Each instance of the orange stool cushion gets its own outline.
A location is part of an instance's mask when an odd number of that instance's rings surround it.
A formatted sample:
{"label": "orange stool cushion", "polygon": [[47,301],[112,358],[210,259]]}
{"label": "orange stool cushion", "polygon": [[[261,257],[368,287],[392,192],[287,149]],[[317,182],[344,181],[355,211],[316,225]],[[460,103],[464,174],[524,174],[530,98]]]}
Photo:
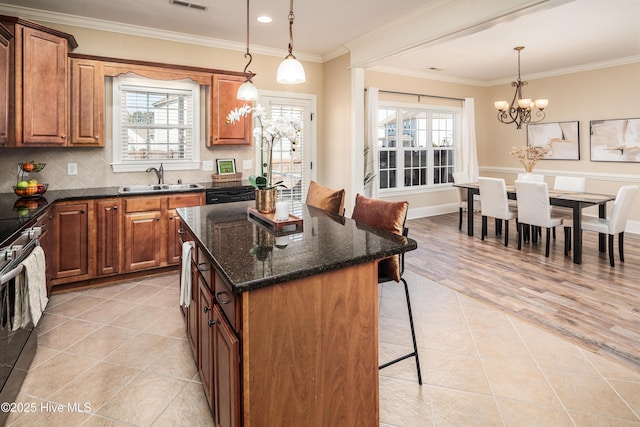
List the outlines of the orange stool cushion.
{"label": "orange stool cushion", "polygon": [[[400,235],[402,235],[408,210],[408,201],[396,202],[392,202],[368,198],[357,193],[352,218],[356,221]],[[396,281],[400,281],[400,275],[401,271],[399,254],[382,260],[379,263],[379,274]]]}
{"label": "orange stool cushion", "polygon": [[345,191],[344,189],[338,190],[334,190],[319,184],[312,180],[311,179],[309,186],[306,199],[306,204],[310,205],[336,215],[342,215],[344,206]]}

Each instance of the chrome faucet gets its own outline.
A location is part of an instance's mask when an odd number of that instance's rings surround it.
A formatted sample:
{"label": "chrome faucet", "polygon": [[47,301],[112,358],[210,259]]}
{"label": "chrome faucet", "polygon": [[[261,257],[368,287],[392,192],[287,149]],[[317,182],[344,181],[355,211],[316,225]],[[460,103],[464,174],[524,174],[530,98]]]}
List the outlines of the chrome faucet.
{"label": "chrome faucet", "polygon": [[146,170],[147,174],[149,172],[155,172],[156,175],[158,179],[158,184],[164,184],[164,172],[163,163],[161,163],[159,169],[155,168],[156,167],[151,167],[147,169]]}

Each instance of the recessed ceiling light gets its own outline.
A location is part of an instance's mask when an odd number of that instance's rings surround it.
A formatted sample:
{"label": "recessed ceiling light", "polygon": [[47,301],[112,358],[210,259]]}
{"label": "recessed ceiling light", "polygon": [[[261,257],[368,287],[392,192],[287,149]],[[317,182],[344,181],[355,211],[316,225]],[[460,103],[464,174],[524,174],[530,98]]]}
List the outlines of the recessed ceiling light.
{"label": "recessed ceiling light", "polygon": [[428,69],[432,71],[443,71],[443,69],[436,67],[429,67]]}
{"label": "recessed ceiling light", "polygon": [[263,23],[270,23],[272,22],[272,18],[268,16],[264,15],[263,16],[259,16],[257,19],[258,22]]}

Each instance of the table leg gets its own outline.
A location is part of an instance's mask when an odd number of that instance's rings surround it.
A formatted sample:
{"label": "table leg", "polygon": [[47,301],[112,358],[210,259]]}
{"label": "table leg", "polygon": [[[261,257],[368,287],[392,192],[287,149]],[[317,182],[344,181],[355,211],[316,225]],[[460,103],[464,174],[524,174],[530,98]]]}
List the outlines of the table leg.
{"label": "table leg", "polygon": [[474,232],[474,215],[473,217],[474,209],[474,196],[473,191],[470,187],[466,190],[468,191],[467,200],[468,204],[467,209],[467,226],[468,236],[473,236]]}
{"label": "table leg", "polygon": [[573,259],[574,263],[578,264],[582,264],[582,241],[581,218],[581,210],[580,206],[574,206],[573,209]]}
{"label": "table leg", "polygon": [[[605,252],[606,250],[606,235],[602,233],[599,233],[599,251],[601,252]],[[606,204],[600,204],[599,207],[599,217],[604,219],[605,217],[606,219]]]}

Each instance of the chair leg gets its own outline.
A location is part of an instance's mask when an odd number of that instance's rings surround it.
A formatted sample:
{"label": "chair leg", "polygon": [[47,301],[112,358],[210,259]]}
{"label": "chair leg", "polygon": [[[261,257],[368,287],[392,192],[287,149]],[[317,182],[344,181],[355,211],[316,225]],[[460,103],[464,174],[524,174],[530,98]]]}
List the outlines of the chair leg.
{"label": "chair leg", "polygon": [[509,228],[509,222],[508,220],[504,220],[505,226],[504,234],[505,236],[505,241],[504,245],[507,246],[508,246]]}
{"label": "chair leg", "polygon": [[520,223],[518,224],[517,225],[517,246],[518,250],[521,250],[522,242],[522,235],[524,227],[524,224]]}
{"label": "chair leg", "polygon": [[414,351],[413,352],[386,363],[379,366],[379,369],[382,369],[396,363],[401,361],[410,357],[415,357],[418,380],[419,385],[422,385],[422,381],[420,365],[415,332],[413,319],[410,300],[408,285],[405,279],[400,278],[404,285],[406,299],[411,331]]}
{"label": "chair leg", "polygon": [[550,248],[550,244],[551,230],[548,228],[546,228],[546,242],[545,257],[549,257]]}
{"label": "chair leg", "polygon": [[552,233],[553,235],[553,239],[556,240],[556,227],[553,227]]}
{"label": "chair leg", "polygon": [[463,208],[459,208],[459,229],[460,231],[462,227],[463,217]]}
{"label": "chair leg", "polygon": [[487,216],[482,216],[482,227],[481,236],[481,240],[483,240],[487,233]]}
{"label": "chair leg", "polygon": [[495,218],[495,232],[496,236],[500,236],[502,233],[502,220]]}
{"label": "chair leg", "polygon": [[624,236],[624,232],[622,232],[618,234],[618,239],[619,253],[619,257],[621,262],[624,262],[623,240]]}
{"label": "chair leg", "polygon": [[564,227],[564,242],[565,256],[568,256],[571,249],[571,228],[569,227]]}
{"label": "chair leg", "polygon": [[611,233],[610,235],[609,233],[608,238],[608,239],[609,259],[611,267],[614,267],[614,237]]}

